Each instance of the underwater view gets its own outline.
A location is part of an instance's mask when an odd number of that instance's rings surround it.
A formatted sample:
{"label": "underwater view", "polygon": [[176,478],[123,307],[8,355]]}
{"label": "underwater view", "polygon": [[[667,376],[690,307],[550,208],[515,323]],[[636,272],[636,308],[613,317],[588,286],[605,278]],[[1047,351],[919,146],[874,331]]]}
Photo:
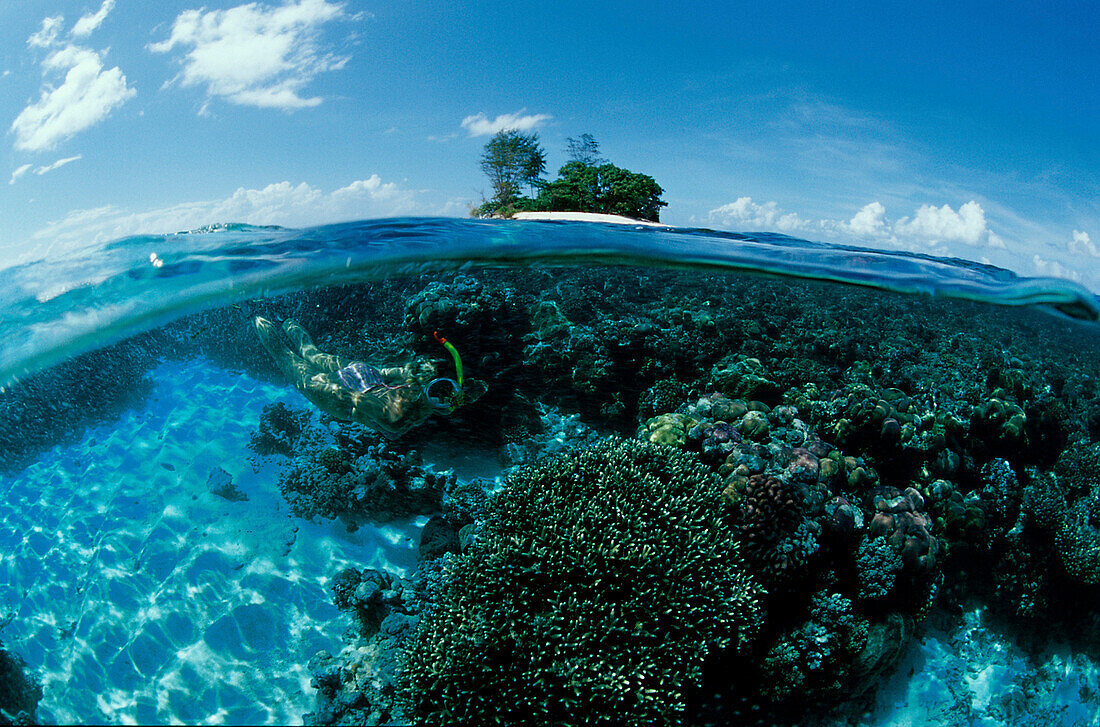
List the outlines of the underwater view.
{"label": "underwater view", "polygon": [[9,267],[0,284],[0,539],[0,715],[6,723],[1092,725],[1100,719],[1100,304],[1084,287],[962,261],[817,243],[779,235],[580,222],[406,218],[293,229],[237,225],[117,240],[78,257]]}
{"label": "underwater view", "polygon": [[1088,1],[758,2],[243,0],[0,2],[0,724],[903,727],[1100,727],[1100,88],[1100,3]]}

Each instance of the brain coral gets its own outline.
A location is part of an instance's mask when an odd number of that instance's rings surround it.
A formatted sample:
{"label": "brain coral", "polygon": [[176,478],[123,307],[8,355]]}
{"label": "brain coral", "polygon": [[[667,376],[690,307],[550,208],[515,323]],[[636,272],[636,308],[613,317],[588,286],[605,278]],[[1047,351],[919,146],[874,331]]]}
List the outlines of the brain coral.
{"label": "brain coral", "polygon": [[443,576],[431,590],[417,630],[406,648],[403,692],[411,716],[430,724],[544,724],[569,722],[582,715],[586,724],[676,724],[685,720],[686,691],[701,680],[704,657],[716,649],[748,647],[758,628],[760,590],[745,572],[730,527],[723,521],[719,480],[687,452],[643,442],[609,440],[587,449],[570,451],[516,471],[492,503],[479,536],[462,555],[449,559]]}

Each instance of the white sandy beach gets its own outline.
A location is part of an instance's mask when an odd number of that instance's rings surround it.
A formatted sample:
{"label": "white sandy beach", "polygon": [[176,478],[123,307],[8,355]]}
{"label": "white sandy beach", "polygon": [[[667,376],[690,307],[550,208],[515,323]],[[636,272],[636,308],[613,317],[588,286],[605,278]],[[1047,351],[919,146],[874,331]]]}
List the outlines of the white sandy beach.
{"label": "white sandy beach", "polygon": [[667,228],[671,226],[646,220],[641,220],[618,215],[580,212],[516,212],[511,219],[533,221],[578,221],[659,227]]}

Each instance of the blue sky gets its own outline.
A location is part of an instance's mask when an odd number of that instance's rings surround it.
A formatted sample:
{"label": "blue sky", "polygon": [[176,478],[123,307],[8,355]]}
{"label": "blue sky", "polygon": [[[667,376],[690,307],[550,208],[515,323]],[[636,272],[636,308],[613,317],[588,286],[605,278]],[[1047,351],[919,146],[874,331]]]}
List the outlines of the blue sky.
{"label": "blue sky", "polygon": [[665,190],[665,223],[732,230],[771,230],[814,239],[956,256],[1001,265],[1026,275],[1055,275],[1100,289],[1100,5],[1090,2],[697,2],[373,2],[324,0],[177,2],[0,0],[0,263],[132,234],[166,232],[229,221],[298,226],[359,218],[400,215],[464,215],[490,191],[476,161],[489,133],[508,126],[539,131],[552,172],[565,162],[565,139],[588,132],[600,141],[603,155],[620,166],[653,175]]}

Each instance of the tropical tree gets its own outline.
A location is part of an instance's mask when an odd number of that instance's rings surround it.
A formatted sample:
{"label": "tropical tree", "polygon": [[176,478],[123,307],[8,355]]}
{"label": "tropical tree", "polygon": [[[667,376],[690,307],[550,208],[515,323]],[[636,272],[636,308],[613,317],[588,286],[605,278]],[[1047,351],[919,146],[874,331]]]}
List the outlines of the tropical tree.
{"label": "tropical tree", "polygon": [[664,191],[652,177],[621,168],[609,163],[593,166],[580,161],[571,161],[561,168],[557,179],[542,185],[535,205],[537,209],[553,211],[577,211],[613,214],[659,222],[660,208],[668,204],[660,198]]}
{"label": "tropical tree", "polygon": [[599,144],[590,133],[585,133],[576,138],[572,137],[567,139],[567,153],[572,161],[581,163],[587,166],[598,166],[608,162],[599,156]]}
{"label": "tropical tree", "polygon": [[513,129],[499,131],[486,144],[480,160],[481,169],[488,176],[494,193],[492,200],[482,208],[488,207],[490,212],[514,208],[522,190],[526,186],[537,190],[542,184],[541,176],[545,173],[545,154],[540,145],[537,132],[526,134]]}

